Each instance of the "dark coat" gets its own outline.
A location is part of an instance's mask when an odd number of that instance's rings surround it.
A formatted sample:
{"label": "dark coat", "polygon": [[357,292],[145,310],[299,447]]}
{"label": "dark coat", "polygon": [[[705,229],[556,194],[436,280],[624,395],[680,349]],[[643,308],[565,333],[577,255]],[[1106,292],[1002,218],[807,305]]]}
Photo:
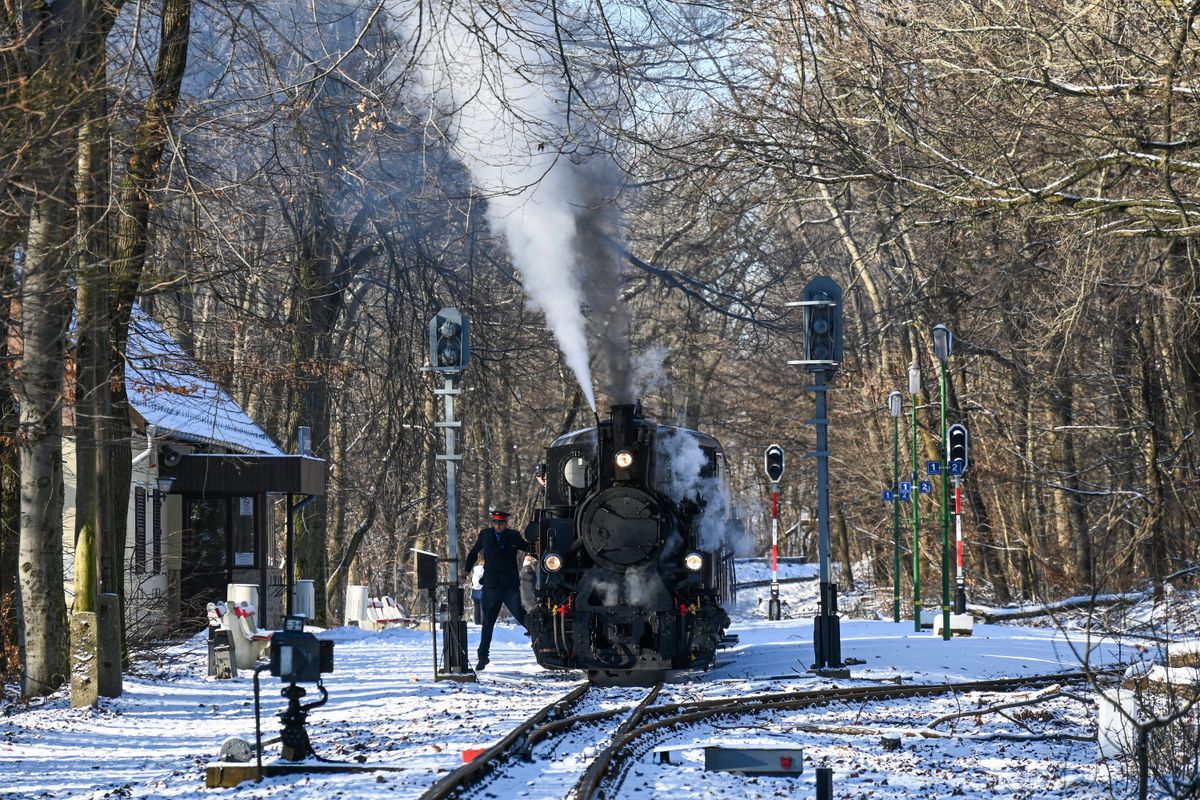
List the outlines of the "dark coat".
{"label": "dark coat", "polygon": [[531,547],[518,531],[508,528],[499,533],[492,527],[481,530],[474,545],[469,552],[464,565],[465,571],[470,573],[481,552],[484,558],[485,569],[482,581],[484,588],[518,589],[520,585],[517,556],[518,551],[530,552]]}

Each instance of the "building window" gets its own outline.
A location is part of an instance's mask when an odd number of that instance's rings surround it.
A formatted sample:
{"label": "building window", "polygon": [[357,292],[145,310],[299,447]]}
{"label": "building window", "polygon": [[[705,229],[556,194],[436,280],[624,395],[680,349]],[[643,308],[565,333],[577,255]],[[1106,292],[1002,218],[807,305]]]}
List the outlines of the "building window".
{"label": "building window", "polygon": [[146,573],[147,550],[146,521],[146,490],[139,486],[134,488],[134,514],[135,520],[133,573],[139,575]]}

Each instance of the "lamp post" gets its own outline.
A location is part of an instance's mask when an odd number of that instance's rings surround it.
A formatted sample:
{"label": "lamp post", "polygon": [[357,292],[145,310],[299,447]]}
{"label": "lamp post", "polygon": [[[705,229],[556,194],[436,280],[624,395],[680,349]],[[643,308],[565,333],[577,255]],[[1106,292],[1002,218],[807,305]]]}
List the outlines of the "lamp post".
{"label": "lamp post", "polygon": [[902,396],[900,391],[892,391],[888,397],[888,407],[893,420],[893,545],[893,579],[894,584],[893,601],[894,622],[901,622],[900,611],[900,502],[898,489],[899,477],[899,421],[902,411]]}
{"label": "lamp post", "polygon": [[[942,568],[942,637],[947,641],[951,639],[950,618],[951,611],[949,574],[950,570],[949,519],[949,480],[947,459],[944,452],[941,461],[941,525],[943,541]],[[947,423],[947,361],[952,353],[952,333],[945,324],[937,324],[932,330],[935,355],[940,363],[940,428],[942,449],[945,450]]]}
{"label": "lamp post", "polygon": [[[921,629],[921,599],[920,552],[919,539],[920,525],[919,502],[920,492],[916,491],[913,498],[913,566],[912,570],[913,580],[914,630],[919,633]],[[918,452],[917,397],[921,390],[921,369],[915,361],[910,364],[908,371],[909,389],[911,400],[911,479],[916,487],[919,478],[918,471]]]}

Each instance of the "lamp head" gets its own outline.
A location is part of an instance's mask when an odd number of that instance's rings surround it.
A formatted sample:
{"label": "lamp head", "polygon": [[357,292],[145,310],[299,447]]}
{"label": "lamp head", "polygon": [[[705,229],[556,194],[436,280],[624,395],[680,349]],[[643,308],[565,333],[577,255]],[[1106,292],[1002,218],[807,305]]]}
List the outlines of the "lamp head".
{"label": "lamp head", "polygon": [[935,355],[940,361],[945,362],[952,354],[952,344],[953,336],[949,328],[943,324],[939,324],[934,326],[932,330]]}
{"label": "lamp head", "polygon": [[914,397],[921,392],[921,370],[917,362],[913,361],[908,368],[908,385],[910,395]]}
{"label": "lamp head", "polygon": [[897,418],[901,416],[902,410],[902,396],[900,391],[891,391],[888,396],[888,405],[890,413],[892,416]]}

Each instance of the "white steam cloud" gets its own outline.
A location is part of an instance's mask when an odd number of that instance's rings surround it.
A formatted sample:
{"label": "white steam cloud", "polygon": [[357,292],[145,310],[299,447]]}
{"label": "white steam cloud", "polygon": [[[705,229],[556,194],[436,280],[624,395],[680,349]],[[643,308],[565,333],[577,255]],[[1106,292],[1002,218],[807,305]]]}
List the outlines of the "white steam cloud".
{"label": "white steam cloud", "polygon": [[[597,329],[606,362],[621,361],[619,349],[627,337],[623,324],[612,325],[618,282],[610,272],[616,261],[602,231],[614,222],[610,200],[619,181],[613,180],[611,161],[600,166],[575,164],[563,152],[568,142],[562,70],[554,29],[536,8],[517,1],[501,5],[459,4],[443,0],[432,4],[431,14],[403,23],[409,37],[420,46],[415,65],[434,106],[434,123],[441,124],[455,154],[470,171],[475,186],[488,197],[487,219],[493,230],[503,235],[531,302],[541,311],[593,411],[596,407],[583,305],[589,305],[600,319]],[[608,348],[609,340],[620,342],[617,349]]]}
{"label": "white steam cloud", "polygon": [[605,579],[597,577],[597,573],[592,573],[581,587],[580,593],[585,599],[593,605],[611,608],[622,605],[628,605],[646,607],[656,607],[670,602],[662,578],[651,564],[638,569],[630,569],[623,574]]}
{"label": "white steam cloud", "polygon": [[670,462],[670,478],[665,487],[668,496],[677,503],[687,501],[704,504],[698,524],[699,544],[703,550],[716,551],[723,543],[737,555],[747,555],[753,548],[753,541],[746,531],[732,521],[733,503],[727,486],[715,475],[702,475],[703,468],[708,465],[708,459],[696,438],[687,432],[668,430],[656,437],[660,460],[664,457]]}
{"label": "white steam cloud", "polygon": [[632,376],[631,380],[634,398],[644,398],[649,396],[667,383],[669,377],[666,362],[670,350],[663,346],[654,346],[640,352],[632,359]]}

